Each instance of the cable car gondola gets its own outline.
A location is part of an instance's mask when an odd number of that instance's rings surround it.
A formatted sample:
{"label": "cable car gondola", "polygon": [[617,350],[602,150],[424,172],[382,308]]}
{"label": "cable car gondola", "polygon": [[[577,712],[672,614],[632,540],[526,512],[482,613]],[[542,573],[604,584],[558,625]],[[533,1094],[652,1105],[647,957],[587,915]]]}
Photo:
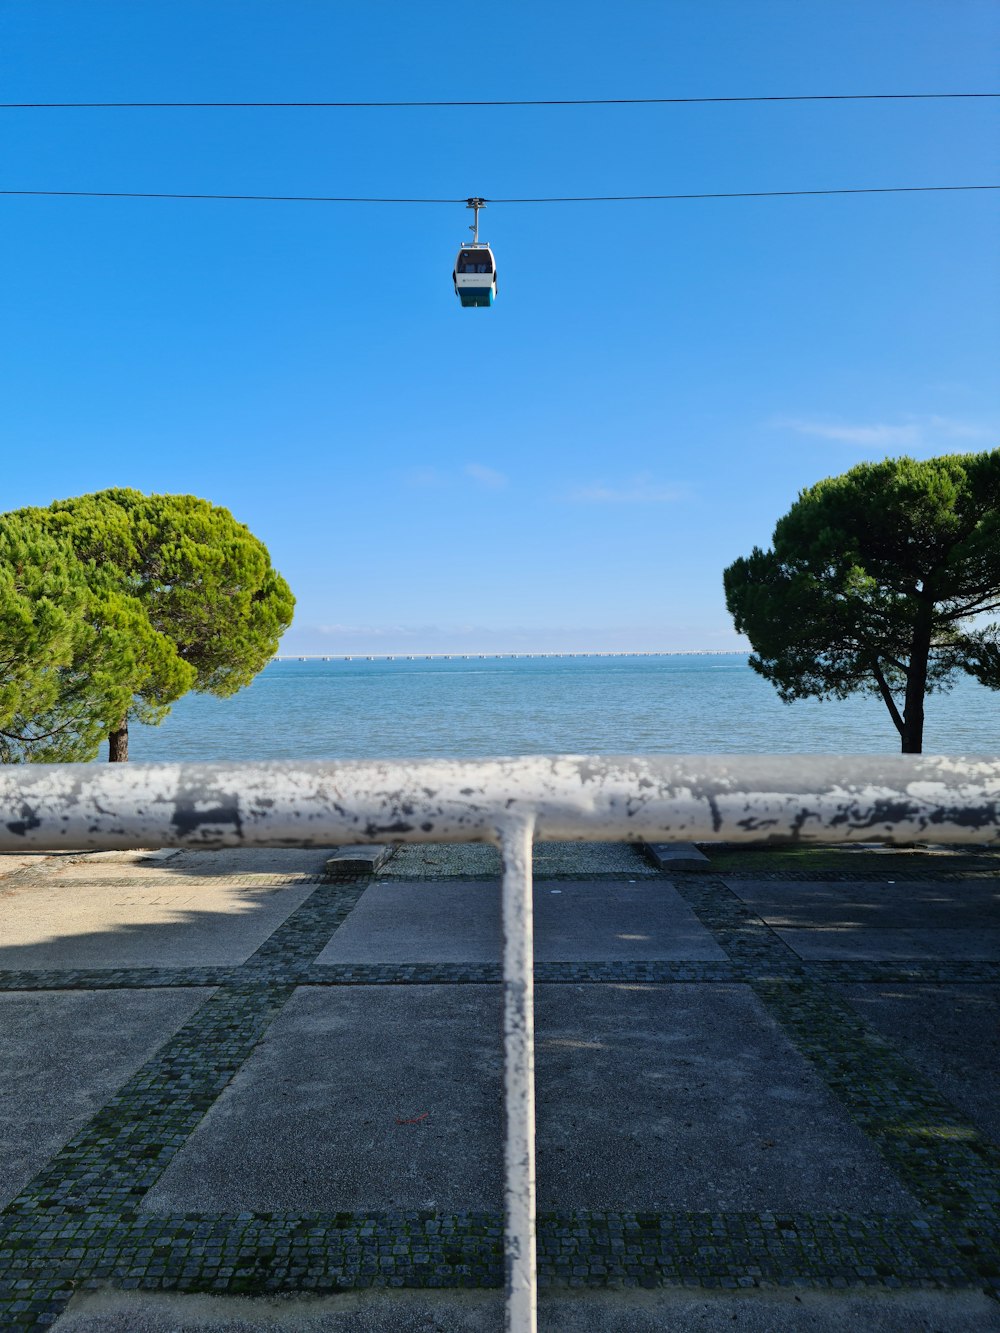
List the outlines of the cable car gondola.
{"label": "cable car gondola", "polygon": [[488,243],[478,241],[478,211],[486,205],[482,198],[469,198],[466,206],[474,210],[474,223],[469,229],[473,234],[473,241],[462,246],[458,254],[453,272],[454,287],[463,307],[487,307],[493,305],[497,292],[497,272],[495,258]]}

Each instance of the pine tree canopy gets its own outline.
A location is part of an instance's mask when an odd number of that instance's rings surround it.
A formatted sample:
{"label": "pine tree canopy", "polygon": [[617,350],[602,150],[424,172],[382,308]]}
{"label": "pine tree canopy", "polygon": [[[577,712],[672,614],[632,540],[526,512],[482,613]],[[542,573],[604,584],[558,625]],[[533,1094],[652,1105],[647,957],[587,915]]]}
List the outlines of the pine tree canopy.
{"label": "pine tree canopy", "polygon": [[114,489],[0,516],[0,760],[93,759],[104,736],[127,731],[128,718],[156,723],[189,688],[225,696],[248,684],[274,654],[281,634],[291,622],[294,600],[287,584],[273,568],[266,547],[226,510],[194,496],[144,495],[135,490]]}
{"label": "pine tree canopy", "polygon": [[918,460],[902,458],[861,465],[807,489],[775,527],[771,550],[756,548],[724,571],[726,600],[737,630],[747,635],[754,650],[750,665],[773,684],[785,702],[805,697],[844,698],[855,691],[880,695],[899,733],[904,753],[921,751],[925,695],[949,688],[963,671],[991,688],[1000,688],[1000,635],[986,617],[1000,609],[1000,449],[988,452]]}

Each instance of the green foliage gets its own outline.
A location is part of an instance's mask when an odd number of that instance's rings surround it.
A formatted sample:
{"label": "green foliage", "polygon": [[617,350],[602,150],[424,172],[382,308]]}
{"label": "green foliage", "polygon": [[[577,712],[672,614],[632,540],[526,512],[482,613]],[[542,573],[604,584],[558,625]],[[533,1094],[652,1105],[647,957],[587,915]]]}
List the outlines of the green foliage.
{"label": "green foliage", "polygon": [[157,723],[189,688],[226,696],[248,683],[275,653],[280,635],[291,621],[294,600],[284,580],[273,569],[265,546],[227,511],[191,496],[150,496],[120,488],[0,516],[0,759],[93,759],[102,737],[127,725],[128,718]]}
{"label": "green foliage", "polygon": [[997,626],[980,624],[982,616],[1000,609],[1000,449],[981,454],[948,456],[922,461],[904,458],[859,466],[805,490],[774,530],[773,548],[739,559],[724,572],[726,599],[737,630],[748,635],[754,650],[750,665],[774,685],[785,702],[804,697],[843,698],[856,691],[882,696],[908,751],[921,748],[924,695],[950,687],[959,672],[969,673],[991,688],[1000,688],[1000,644]]}
{"label": "green foliage", "polygon": [[170,643],[152,629],[139,603],[106,584],[99,587],[66,540],[48,532],[34,510],[0,516],[0,760],[72,761],[93,758],[102,737],[131,708],[135,695],[146,695],[154,708],[179,696],[192,682],[194,673],[184,666]]}
{"label": "green foliage", "polygon": [[55,739],[48,735],[53,712],[70,693],[72,666],[90,638],[85,613],[90,597],[85,577],[67,546],[41,532],[36,525],[18,521],[0,524],[0,758],[9,761],[21,756],[27,743],[22,737],[37,737],[40,748]]}
{"label": "green foliage", "polygon": [[54,504],[47,513],[53,530],[66,534],[80,558],[91,564],[142,604],[154,628],[172,641],[181,659],[195,670],[194,689],[226,697],[251,681],[276,651],[280,636],[291,622],[294,600],[288,585],[272,567],[266,547],[225,509],[192,496],[143,495],[135,490],[114,489]]}

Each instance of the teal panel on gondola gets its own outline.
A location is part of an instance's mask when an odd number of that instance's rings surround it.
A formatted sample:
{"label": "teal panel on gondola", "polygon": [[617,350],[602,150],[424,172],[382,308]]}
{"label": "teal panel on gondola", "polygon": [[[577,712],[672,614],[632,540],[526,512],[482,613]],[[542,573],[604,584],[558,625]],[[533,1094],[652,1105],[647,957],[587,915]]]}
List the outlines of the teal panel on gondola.
{"label": "teal panel on gondola", "polygon": [[493,305],[493,288],[491,287],[475,288],[464,287],[459,289],[460,300],[463,307],[487,307]]}

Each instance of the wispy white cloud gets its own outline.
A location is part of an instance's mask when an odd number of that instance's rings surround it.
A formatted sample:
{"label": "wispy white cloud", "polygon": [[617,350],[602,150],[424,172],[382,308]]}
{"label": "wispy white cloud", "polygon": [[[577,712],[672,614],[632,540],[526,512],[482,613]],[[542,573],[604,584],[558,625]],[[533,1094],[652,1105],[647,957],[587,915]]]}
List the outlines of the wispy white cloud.
{"label": "wispy white cloud", "polygon": [[569,492],[569,500],[580,503],[634,504],[678,502],[689,497],[689,488],[680,485],[666,484],[655,481],[650,473],[640,473],[619,483],[609,484],[603,481],[588,485],[576,487]]}
{"label": "wispy white cloud", "polygon": [[853,445],[895,447],[932,446],[952,440],[987,440],[1000,436],[997,424],[984,421],[966,421],[939,415],[906,415],[901,422],[850,423],[795,417],[775,417],[769,424],[775,428],[791,430],[799,434]]}
{"label": "wispy white cloud", "polygon": [[884,423],[862,424],[840,424],[794,418],[778,418],[771,423],[776,427],[791,430],[799,434],[854,444],[877,445],[899,445],[914,444],[920,442],[920,435],[916,425],[892,425]]}
{"label": "wispy white cloud", "polygon": [[471,478],[485,488],[494,490],[505,489],[510,481],[506,475],[490,467],[476,463],[468,463],[463,470],[465,475]]}

